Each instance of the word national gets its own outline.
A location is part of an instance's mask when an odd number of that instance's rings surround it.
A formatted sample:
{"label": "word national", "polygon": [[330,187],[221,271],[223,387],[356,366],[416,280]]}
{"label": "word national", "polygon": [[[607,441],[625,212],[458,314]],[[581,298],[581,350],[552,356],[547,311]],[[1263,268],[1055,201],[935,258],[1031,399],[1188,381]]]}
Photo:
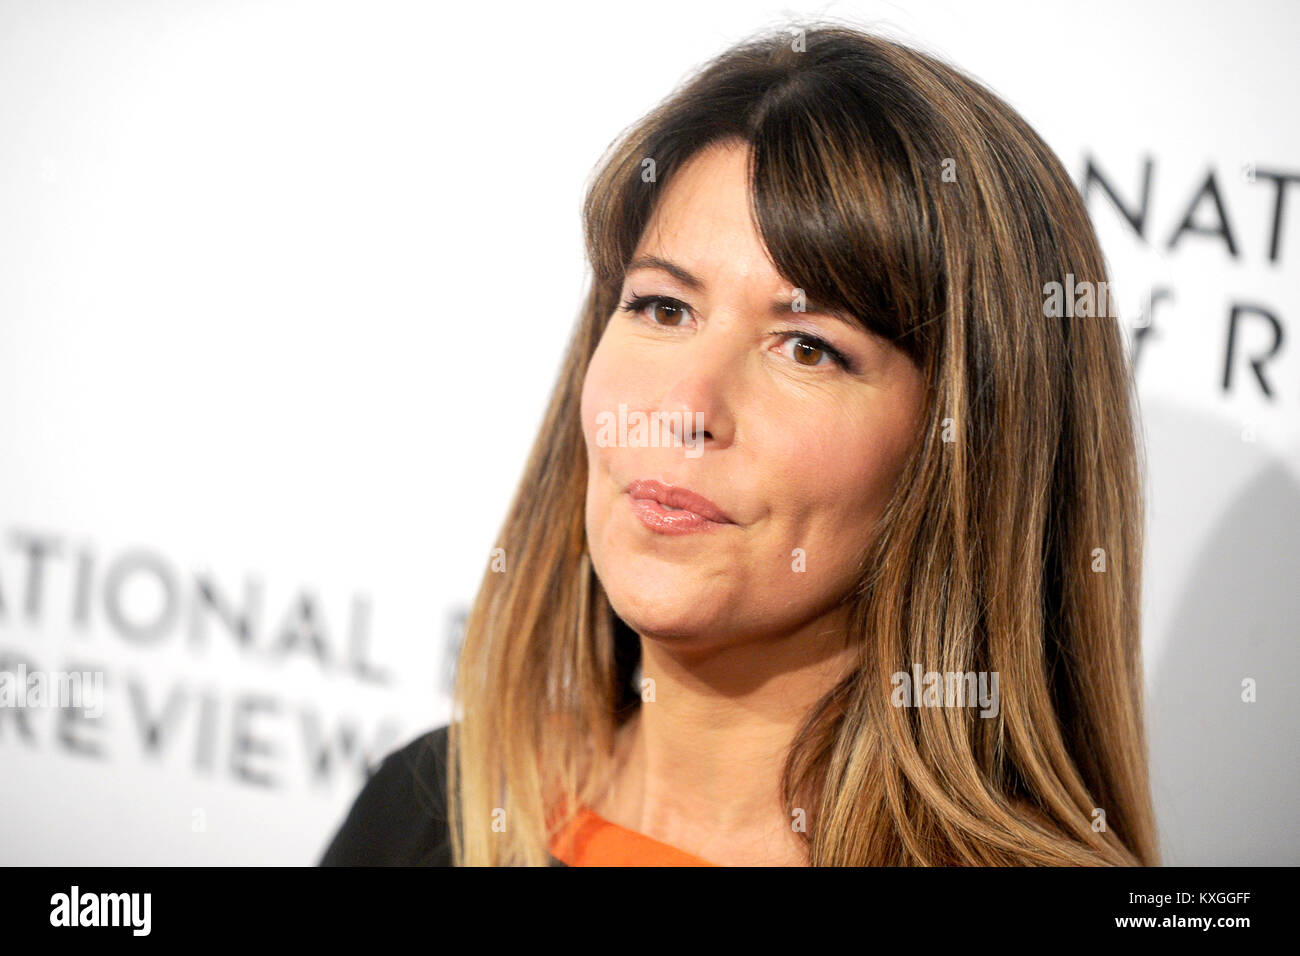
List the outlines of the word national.
{"label": "word national", "polygon": [[891,701],[895,707],[968,707],[981,706],[980,717],[996,717],[999,712],[998,672],[941,672],[933,671],[922,673],[919,665],[914,665],[912,674],[900,671],[892,675],[891,682],[894,688],[891,694]]}
{"label": "word national", "polygon": [[628,412],[626,404],[620,402],[617,413],[604,410],[596,415],[597,430],[596,441],[598,447],[685,447],[687,458],[697,458],[703,453],[703,443],[700,437],[704,432],[703,412],[694,412],[695,423],[693,428],[685,427],[688,414],[680,411],[667,412],[653,411],[649,413],[638,411]]}
{"label": "word national", "polygon": [[50,925],[58,927],[132,927],[134,936],[148,936],[151,929],[151,893],[105,893],[80,895],[78,885],[72,885],[70,894],[58,893],[51,897]]}

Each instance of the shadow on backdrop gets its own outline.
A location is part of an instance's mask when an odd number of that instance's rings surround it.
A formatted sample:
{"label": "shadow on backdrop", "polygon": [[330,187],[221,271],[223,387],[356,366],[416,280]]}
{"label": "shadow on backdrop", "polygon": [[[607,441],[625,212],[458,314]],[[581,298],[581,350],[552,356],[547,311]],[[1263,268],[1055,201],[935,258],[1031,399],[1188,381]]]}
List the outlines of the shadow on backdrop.
{"label": "shadow on backdrop", "polygon": [[[1295,865],[1300,862],[1300,825],[1293,802],[1300,783],[1297,697],[1292,688],[1300,667],[1300,486],[1262,444],[1250,445],[1224,424],[1163,405],[1154,416],[1146,415],[1149,432],[1160,437],[1162,484],[1152,477],[1155,492],[1194,507],[1198,501],[1222,510],[1180,585],[1160,659],[1150,681],[1147,706],[1154,799],[1165,865]],[[1256,701],[1243,702],[1243,679],[1255,681]],[[1237,481],[1224,481],[1238,466],[1247,470]],[[1229,502],[1221,489],[1240,488]]]}

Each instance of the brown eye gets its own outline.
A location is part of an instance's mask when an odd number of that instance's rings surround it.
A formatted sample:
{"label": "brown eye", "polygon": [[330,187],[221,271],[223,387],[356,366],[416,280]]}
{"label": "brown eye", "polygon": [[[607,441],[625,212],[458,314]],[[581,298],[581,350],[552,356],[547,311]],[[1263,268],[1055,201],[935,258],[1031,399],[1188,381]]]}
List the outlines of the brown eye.
{"label": "brown eye", "polygon": [[689,310],[683,303],[671,298],[660,296],[634,296],[622,305],[622,310],[649,320],[655,324],[666,327],[678,327]]}
{"label": "brown eye", "polygon": [[803,332],[790,330],[778,333],[782,338],[782,353],[797,364],[810,368],[832,365],[846,371],[853,371],[854,364],[841,352],[823,339]]}
{"label": "brown eye", "polygon": [[794,345],[793,356],[797,363],[810,366],[814,366],[820,364],[823,356],[827,354],[822,348],[805,341],[796,341]]}
{"label": "brown eye", "polygon": [[680,320],[684,310],[678,307],[663,301],[658,301],[648,306],[651,319],[659,324],[668,325],[675,325],[680,324]]}

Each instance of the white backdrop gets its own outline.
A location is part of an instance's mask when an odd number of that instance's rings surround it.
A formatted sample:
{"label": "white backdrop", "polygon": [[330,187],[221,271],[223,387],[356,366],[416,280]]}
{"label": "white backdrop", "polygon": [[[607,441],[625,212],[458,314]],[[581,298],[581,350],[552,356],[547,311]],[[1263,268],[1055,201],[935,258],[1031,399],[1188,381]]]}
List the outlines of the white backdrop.
{"label": "white backdrop", "polygon": [[[1300,134],[1295,121],[1300,4],[848,2],[770,6],[751,2],[527,5],[455,15],[439,3],[159,2],[0,2],[0,667],[103,672],[103,718],[73,721],[56,709],[0,709],[0,863],[314,863],[362,782],[365,763],[448,718],[447,660],[533,437],[586,281],[578,213],[586,177],[609,142],[702,62],[756,29],[802,14],[843,18],[936,53],[987,82],[1041,131],[1084,187],[1115,275],[1131,304],[1154,290],[1153,322],[1137,351],[1151,481],[1144,616],[1155,791],[1167,863],[1300,863],[1295,679],[1300,661],[1300,327]],[[1244,679],[1256,681],[1256,701],[1242,702]]]}

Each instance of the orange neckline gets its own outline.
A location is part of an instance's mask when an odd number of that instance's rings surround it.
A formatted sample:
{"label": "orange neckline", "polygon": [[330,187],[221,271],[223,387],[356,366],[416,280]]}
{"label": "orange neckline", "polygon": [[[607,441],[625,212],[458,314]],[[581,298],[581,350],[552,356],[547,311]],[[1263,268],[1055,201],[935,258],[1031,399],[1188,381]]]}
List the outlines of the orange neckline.
{"label": "orange neckline", "polygon": [[553,856],[570,866],[712,866],[716,865],[679,849],[609,821],[585,806],[579,808],[575,817],[552,841],[550,851]]}

